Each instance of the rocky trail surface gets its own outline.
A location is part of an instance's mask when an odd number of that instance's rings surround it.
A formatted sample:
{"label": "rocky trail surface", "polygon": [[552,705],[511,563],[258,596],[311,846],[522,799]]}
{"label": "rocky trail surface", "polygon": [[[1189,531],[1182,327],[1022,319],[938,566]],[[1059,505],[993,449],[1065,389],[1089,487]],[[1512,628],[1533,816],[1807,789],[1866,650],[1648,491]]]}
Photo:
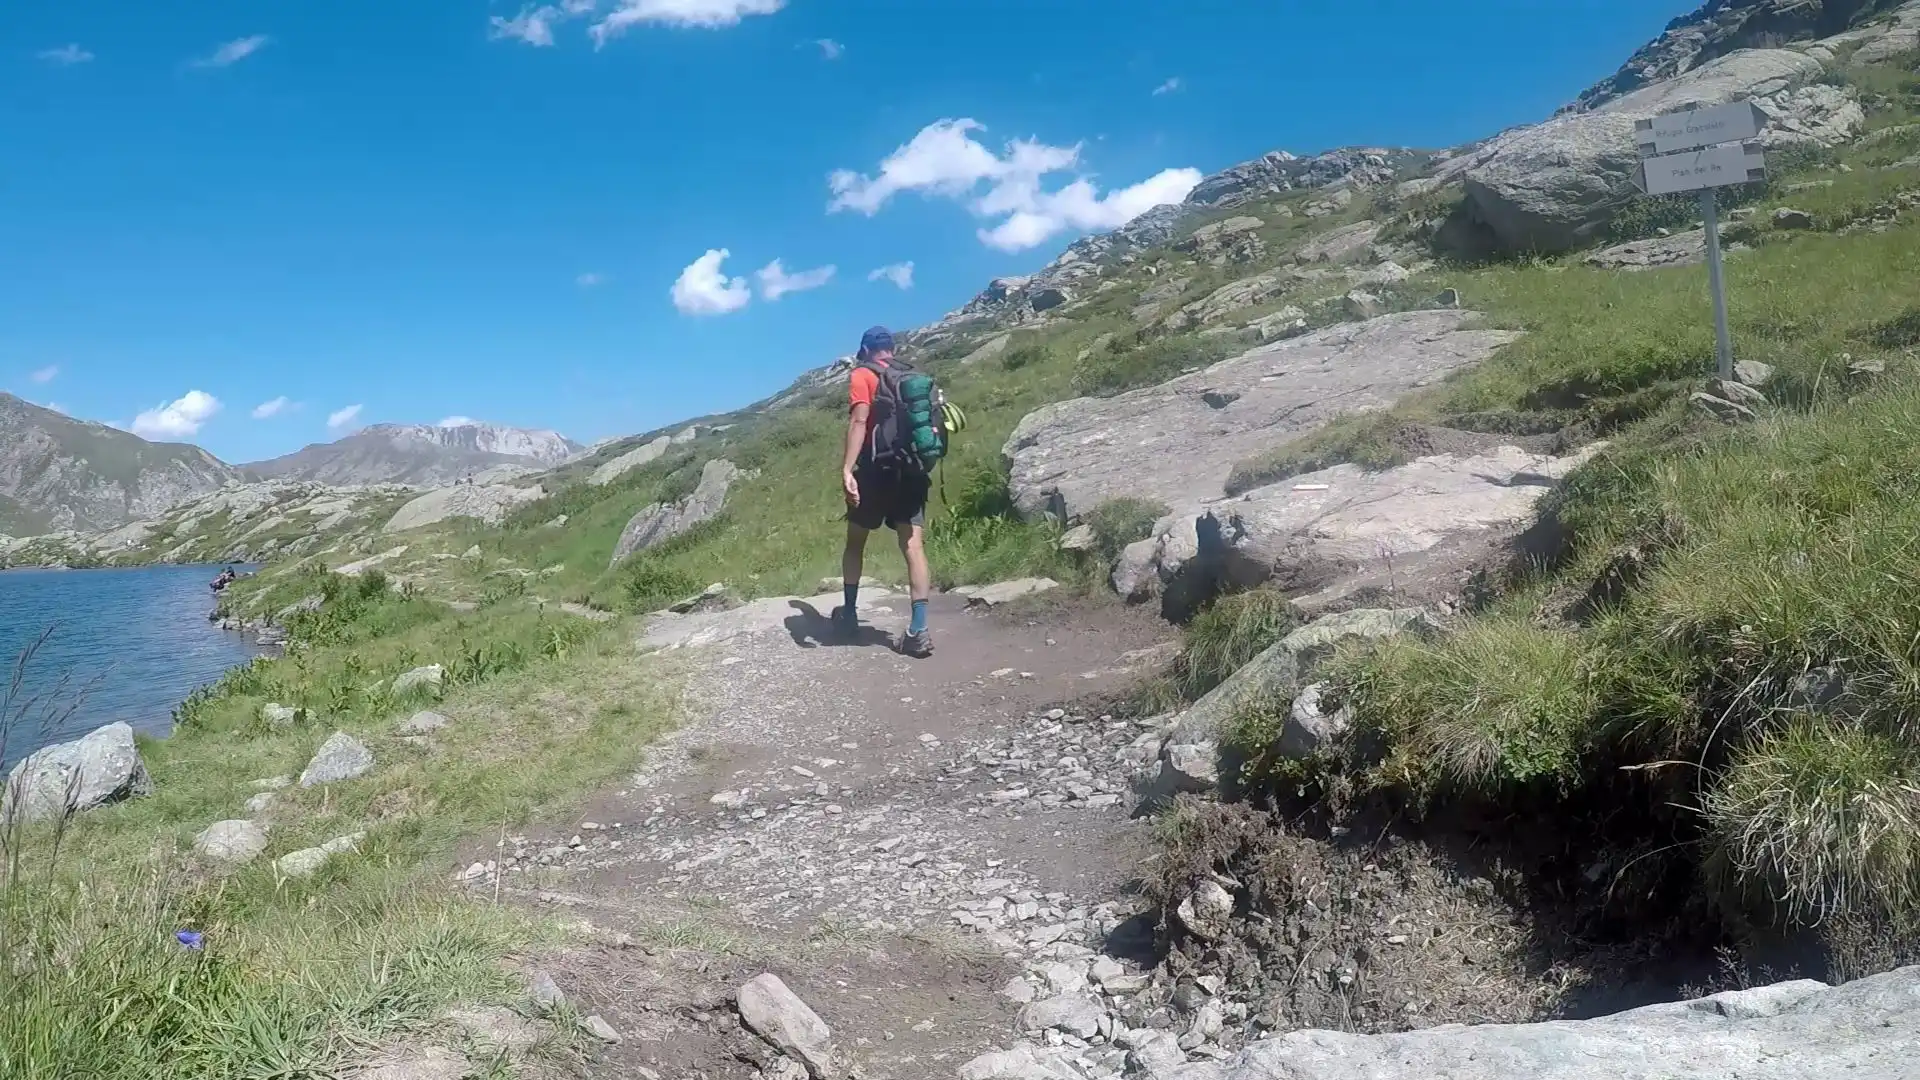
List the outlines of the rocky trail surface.
{"label": "rocky trail surface", "polygon": [[[460,883],[477,894],[570,920],[580,934],[528,972],[533,1010],[578,1029],[588,1050],[549,1070],[537,1053],[547,1028],[521,1011],[474,1008],[448,1017],[468,1035],[463,1053],[436,1047],[377,1061],[366,1075],[394,1080],[457,1078],[490,1048],[525,1057],[531,1075],[762,1080],[1111,1080],[1176,1080],[1570,1076],[1707,1077],[1900,1076],[1920,1046],[1920,968],[1833,988],[1805,980],[1674,1003],[1670,989],[1635,990],[1550,944],[1472,863],[1389,837],[1351,844],[1316,842],[1217,802],[1197,815],[1207,865],[1179,866],[1198,849],[1150,831],[1139,807],[1193,716],[1118,719],[1091,703],[1163,665],[1173,651],[1169,627],[1139,610],[1040,593],[993,605],[950,593],[934,599],[935,657],[914,662],[894,649],[908,606],[898,593],[867,589],[860,635],[835,641],[826,619],[839,593],[650,618],[638,646],[683,683],[687,722],[624,784],[590,804],[578,820],[477,847]],[[1592,1019],[1507,1023],[1568,1014]],[[986,589],[995,601],[1028,588]]]}
{"label": "rocky trail surface", "polygon": [[[1095,984],[1122,995],[1146,986],[1138,966],[1095,955],[1128,939],[1146,827],[1131,820],[1127,781],[1159,744],[1149,727],[1072,705],[1154,669],[1167,655],[1171,629],[1141,614],[1039,598],[992,612],[951,593],[934,599],[935,656],[911,661],[893,648],[908,606],[900,594],[862,596],[863,633],[852,642],[832,642],[825,619],[839,595],[757,602],[731,611],[657,618],[642,640],[684,660],[689,720],[627,785],[591,805],[580,822],[545,833],[505,838],[496,854],[465,872],[470,887],[576,915],[593,925],[599,944],[561,957],[548,970],[582,1010],[600,1015],[620,1036],[592,1075],[747,1076],[772,1063],[762,1042],[745,1034],[730,1001],[754,972],[774,971],[825,1019],[844,1062],[869,1077],[951,1077],[969,1059],[1012,1041],[1027,1002],[1070,996],[1037,1024],[1092,1054],[1096,1073],[1118,1073],[1125,1051],[1101,1044],[1114,1024]],[[1132,947],[1151,946],[1150,924]]]}

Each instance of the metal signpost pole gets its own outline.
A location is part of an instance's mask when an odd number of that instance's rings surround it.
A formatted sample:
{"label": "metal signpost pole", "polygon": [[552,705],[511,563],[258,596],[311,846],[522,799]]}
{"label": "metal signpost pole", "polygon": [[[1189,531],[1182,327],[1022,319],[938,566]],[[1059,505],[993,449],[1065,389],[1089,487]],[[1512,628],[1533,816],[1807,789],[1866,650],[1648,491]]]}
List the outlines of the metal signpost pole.
{"label": "metal signpost pole", "polygon": [[1765,157],[1755,139],[1766,128],[1767,116],[1750,101],[1737,101],[1714,107],[1689,109],[1637,122],[1636,143],[1641,160],[1634,179],[1637,187],[1651,197],[1698,190],[1704,226],[1706,251],[1715,322],[1717,371],[1723,381],[1734,377],[1716,188],[1765,180]]}
{"label": "metal signpost pole", "polygon": [[1699,193],[1705,229],[1706,250],[1715,322],[1717,366],[1719,378],[1725,382],[1733,379],[1733,363],[1724,278],[1723,261],[1715,189],[1709,188]]}

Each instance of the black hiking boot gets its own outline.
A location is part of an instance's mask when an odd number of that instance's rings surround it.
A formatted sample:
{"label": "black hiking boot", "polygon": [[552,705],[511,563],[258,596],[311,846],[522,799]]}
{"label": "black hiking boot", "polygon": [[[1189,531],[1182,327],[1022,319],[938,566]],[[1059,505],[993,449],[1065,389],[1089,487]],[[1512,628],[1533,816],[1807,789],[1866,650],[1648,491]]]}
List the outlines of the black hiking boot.
{"label": "black hiking boot", "polygon": [[930,631],[924,629],[917,632],[910,632],[904,635],[901,644],[901,652],[908,656],[923,659],[932,655],[934,650]]}
{"label": "black hiking boot", "polygon": [[836,639],[850,641],[858,637],[859,625],[857,612],[842,605],[834,607],[830,619],[833,634]]}

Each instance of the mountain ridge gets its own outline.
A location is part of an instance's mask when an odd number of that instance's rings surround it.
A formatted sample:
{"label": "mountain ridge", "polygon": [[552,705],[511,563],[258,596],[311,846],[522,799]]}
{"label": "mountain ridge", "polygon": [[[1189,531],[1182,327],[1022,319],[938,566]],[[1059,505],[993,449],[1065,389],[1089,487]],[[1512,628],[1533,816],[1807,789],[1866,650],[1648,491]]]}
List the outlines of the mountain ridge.
{"label": "mountain ridge", "polygon": [[340,485],[399,483],[432,486],[450,484],[496,468],[536,469],[558,465],[582,452],[586,448],[554,431],[484,424],[436,425],[387,423],[372,425],[332,442],[311,444],[291,454],[239,466],[242,473],[253,479],[305,480]]}

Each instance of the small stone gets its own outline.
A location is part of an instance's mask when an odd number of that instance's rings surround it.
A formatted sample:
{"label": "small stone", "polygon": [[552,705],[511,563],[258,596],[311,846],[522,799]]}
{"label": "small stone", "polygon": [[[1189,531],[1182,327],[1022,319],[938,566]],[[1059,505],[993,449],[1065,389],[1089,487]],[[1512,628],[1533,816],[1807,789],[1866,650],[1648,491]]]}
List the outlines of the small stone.
{"label": "small stone", "polygon": [[269,702],[260,707],[260,718],[272,728],[279,729],[289,728],[299,720],[301,709]]}
{"label": "small stone", "polygon": [[336,838],[316,847],[302,849],[281,857],[274,862],[274,867],[281,876],[289,878],[306,877],[319,870],[331,856],[357,849],[358,845],[364,838],[365,833],[355,833]]}
{"label": "small stone", "polygon": [[1216,882],[1209,879],[1199,883],[1190,895],[1180,902],[1175,913],[1181,925],[1196,937],[1206,941],[1217,940],[1226,935],[1234,904],[1233,897]]}
{"label": "small stone", "polygon": [[398,725],[396,732],[403,736],[411,736],[426,735],[444,728],[451,722],[448,718],[436,712],[423,710],[415,713],[407,720]]}
{"label": "small stone", "polygon": [[1023,1031],[1043,1031],[1056,1030],[1084,1039],[1091,1038],[1098,1034],[1100,1023],[1107,1015],[1104,1009],[1086,997],[1077,995],[1062,995],[1031,1003],[1020,1011],[1019,1024]]}
{"label": "small stone", "polygon": [[581,1025],[589,1034],[603,1042],[611,1044],[617,1044],[623,1041],[621,1035],[605,1020],[597,1014],[586,1016]]}
{"label": "small stone", "polygon": [[278,797],[276,792],[266,790],[251,797],[245,802],[245,808],[250,815],[258,815],[266,811]]}
{"label": "small stone", "polygon": [[229,865],[236,866],[250,862],[264,851],[269,841],[265,829],[249,820],[228,820],[214,823],[197,835],[194,841],[194,850],[207,858]]}
{"label": "small stone", "polygon": [[1805,211],[1789,207],[1781,207],[1772,214],[1772,222],[1775,228],[1799,230],[1811,229],[1815,227],[1815,220],[1811,214]]}
{"label": "small stone", "polygon": [[1081,971],[1067,964],[1056,962],[1046,966],[1043,973],[1054,995],[1081,993],[1087,989],[1088,981]]}
{"label": "small stone", "polygon": [[1126,971],[1118,962],[1109,957],[1102,956],[1095,960],[1089,971],[1092,981],[1103,986],[1111,979],[1124,975]]}
{"label": "small stone", "polygon": [[1026,1004],[1036,1000],[1037,992],[1029,981],[1019,977],[1013,977],[1001,990],[1002,996],[1018,1004]]}
{"label": "small stone", "polygon": [[531,999],[542,1013],[551,1013],[565,1004],[566,997],[550,974],[543,970],[536,970],[529,979],[529,990]]}
{"label": "small stone", "polygon": [[735,997],[744,1025],[780,1050],[802,1061],[815,1080],[829,1080],[839,1074],[832,1042],[832,1033],[827,1024],[775,975],[763,973],[742,986]]}
{"label": "small stone", "polygon": [[363,743],[343,731],[335,731],[317,751],[300,777],[299,783],[302,788],[335,783],[356,778],[371,770],[374,764],[373,754]]}
{"label": "small stone", "polygon": [[396,695],[423,688],[437,691],[442,687],[444,679],[444,668],[437,663],[412,669],[395,678],[391,691]]}

